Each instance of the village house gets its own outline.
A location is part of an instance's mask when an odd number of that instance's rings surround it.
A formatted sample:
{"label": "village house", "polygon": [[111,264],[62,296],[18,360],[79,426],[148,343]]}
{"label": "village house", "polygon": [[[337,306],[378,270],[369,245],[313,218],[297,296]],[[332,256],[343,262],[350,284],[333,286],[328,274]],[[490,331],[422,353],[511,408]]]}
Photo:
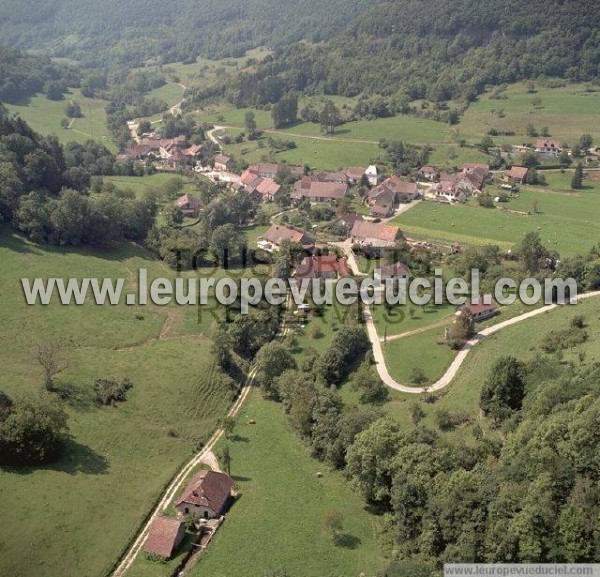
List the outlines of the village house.
{"label": "village house", "polygon": [[393,246],[403,237],[402,233],[399,227],[383,224],[364,221],[356,221],[352,229],[351,236],[352,242],[364,246],[376,248],[383,248]]}
{"label": "village house", "polygon": [[320,172],[315,175],[317,180],[322,182],[337,183],[347,183],[347,177],[345,173],[341,172]]}
{"label": "village house", "polygon": [[370,200],[376,198],[376,196],[382,192],[391,192],[394,196],[394,203],[408,203],[418,198],[419,194],[418,186],[416,183],[404,181],[399,177],[395,175],[386,179],[368,193],[368,199]]}
{"label": "village house", "polygon": [[[463,311],[468,311],[475,322],[482,322],[492,317],[497,313],[498,305],[493,299],[491,295],[485,295],[482,299],[473,303],[469,302],[459,308],[457,315],[461,315]],[[485,301],[489,301],[489,304],[485,304]]]}
{"label": "village house", "polygon": [[319,202],[329,202],[342,199],[346,197],[348,192],[348,185],[344,183],[322,182],[314,179],[317,177],[305,177],[296,183],[290,198],[296,201],[300,201],[307,198],[311,203]]}
{"label": "village house", "polygon": [[201,157],[205,155],[207,151],[205,147],[201,145],[193,145],[181,151],[187,157],[193,159]]}
{"label": "village house", "polygon": [[360,221],[364,221],[363,216],[356,213],[346,213],[341,215],[338,221],[342,226],[346,227],[349,234],[352,229],[355,223]]}
{"label": "village house", "polygon": [[176,200],[175,205],[181,212],[185,217],[191,217],[193,218],[198,217],[202,204],[199,199],[189,195],[185,194]]}
{"label": "village house", "polygon": [[287,173],[292,177],[296,179],[301,178],[304,174],[304,169],[301,167],[290,165],[283,163],[276,164],[274,163],[263,163],[259,164],[254,164],[249,167],[248,170],[261,177],[275,179],[278,174]]}
{"label": "village house", "polygon": [[371,215],[378,218],[388,218],[394,214],[396,206],[396,195],[390,191],[384,189],[375,194],[369,196],[368,202],[370,209]]}
{"label": "village house", "polygon": [[527,177],[529,173],[529,167],[513,166],[510,170],[506,170],[503,176],[503,180],[511,184],[518,184],[520,185],[526,182]]}
{"label": "village house", "polygon": [[202,519],[211,519],[222,516],[226,512],[232,496],[233,480],[227,475],[219,472],[202,470],[192,478],[175,505],[177,512],[182,516],[195,515]]}
{"label": "village house", "polygon": [[258,239],[258,246],[266,250],[273,250],[273,248],[280,248],[283,242],[288,241],[302,245],[306,251],[311,251],[314,247],[314,239],[300,231],[280,225],[274,224]]}
{"label": "village house", "polygon": [[296,268],[295,274],[295,278],[301,281],[307,279],[323,279],[321,280],[342,278],[349,275],[349,271],[345,259],[340,258],[334,253],[329,255],[315,256],[306,256]]}
{"label": "village house", "polygon": [[374,278],[379,280],[383,283],[391,284],[392,286],[397,287],[401,279],[408,279],[410,275],[410,270],[408,266],[401,262],[395,262],[394,264],[381,266],[381,267],[375,270]]}
{"label": "village house", "polygon": [[145,552],[159,557],[166,560],[171,558],[185,537],[185,526],[180,520],[157,515],[150,527],[148,536],[144,545]]}
{"label": "village house", "polygon": [[242,174],[240,178],[241,185],[245,191],[249,193],[254,200],[261,202],[270,202],[274,201],[281,191],[282,187],[270,178],[264,178],[257,175],[249,170],[245,170]]}
{"label": "village house", "polygon": [[430,166],[424,166],[419,169],[417,174],[420,179],[426,180],[430,182],[434,182],[438,179],[439,171],[434,168]]}
{"label": "village house", "polygon": [[560,142],[555,140],[544,139],[540,139],[536,142],[535,149],[535,153],[551,156],[559,156],[562,151],[562,146]]}
{"label": "village house", "polygon": [[378,169],[375,165],[371,165],[365,170],[364,174],[367,178],[368,182],[370,186],[376,186],[380,181],[382,177]]}
{"label": "village house", "polygon": [[358,167],[350,167],[345,170],[346,182],[351,185],[356,185],[360,183],[362,179],[365,174],[365,169]]}
{"label": "village house", "polygon": [[477,174],[478,178],[482,179],[482,183],[486,181],[491,177],[491,173],[489,164],[479,163],[465,163],[462,170],[463,174],[467,175],[472,174]]}
{"label": "village house", "polygon": [[233,160],[229,156],[222,154],[217,154],[214,159],[214,170],[221,172],[226,172],[230,170],[233,166]]}

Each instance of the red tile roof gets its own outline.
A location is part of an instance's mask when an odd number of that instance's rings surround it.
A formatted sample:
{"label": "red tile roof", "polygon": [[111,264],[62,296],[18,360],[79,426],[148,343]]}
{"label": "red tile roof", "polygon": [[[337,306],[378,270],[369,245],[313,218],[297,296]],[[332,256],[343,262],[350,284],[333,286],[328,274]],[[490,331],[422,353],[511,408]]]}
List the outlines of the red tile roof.
{"label": "red tile roof", "polygon": [[388,243],[393,243],[402,236],[402,234],[399,227],[365,221],[358,221],[355,222],[351,232],[351,236],[356,239],[365,241],[372,240],[376,240]]}
{"label": "red tile roof", "polygon": [[410,271],[409,267],[405,264],[401,262],[393,263],[395,264],[380,267],[380,275],[383,279],[387,278],[398,277],[407,277],[410,275]]}
{"label": "red tile roof", "polygon": [[231,496],[234,483],[232,479],[227,475],[213,471],[207,471],[203,470],[193,477],[183,492],[176,505],[187,504],[205,507],[209,508],[218,515],[223,511],[224,507]]}
{"label": "red tile roof", "polygon": [[198,198],[186,194],[178,198],[176,202],[176,206],[180,208],[184,207],[189,208],[200,208],[202,204]]}
{"label": "red tile roof", "polygon": [[296,269],[296,276],[302,278],[315,278],[325,274],[331,274],[335,273],[336,276],[344,277],[349,275],[349,271],[345,260],[338,258],[337,254],[330,255],[305,257]]}
{"label": "red tile roof", "polygon": [[[481,302],[470,303],[466,303],[465,306],[473,316],[485,312],[489,312],[495,310],[498,306],[496,302],[492,299],[491,304],[484,304],[482,298]],[[488,295],[490,299],[492,295]]]}
{"label": "red tile roof", "polygon": [[513,166],[510,170],[506,171],[506,176],[514,179],[523,180],[527,175],[529,171],[528,167]]}
{"label": "red tile roof", "polygon": [[299,231],[279,225],[272,225],[266,233],[261,238],[278,246],[282,244],[286,240],[293,242],[299,243],[305,246],[309,246],[314,244],[314,240],[303,233]]}
{"label": "red tile roof", "polygon": [[177,519],[160,516],[157,516],[150,527],[149,534],[144,547],[145,551],[157,555],[166,559],[170,558],[177,547],[181,542],[185,533],[182,523]]}

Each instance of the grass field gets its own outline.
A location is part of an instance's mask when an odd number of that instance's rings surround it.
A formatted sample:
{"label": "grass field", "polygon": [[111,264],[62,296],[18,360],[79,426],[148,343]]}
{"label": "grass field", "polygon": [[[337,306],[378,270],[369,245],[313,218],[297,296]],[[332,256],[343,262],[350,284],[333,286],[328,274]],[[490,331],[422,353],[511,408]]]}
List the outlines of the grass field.
{"label": "grass field", "polygon": [[[208,437],[230,402],[225,390],[198,387],[198,377],[206,371],[211,320],[208,314],[199,326],[196,310],[171,307],[71,306],[26,307],[18,279],[23,276],[100,277],[125,278],[128,289],[133,288],[135,270],[147,266],[150,277],[175,275],[134,245],[110,252],[38,247],[5,228],[0,228],[0,292],[3,306],[0,311],[0,362],[3,368],[2,389],[10,395],[41,389],[42,376],[31,355],[37,341],[58,338],[75,341],[69,352],[69,368],[57,379],[61,388],[68,391],[71,435],[67,456],[53,464],[39,468],[0,471],[0,506],[9,522],[0,527],[0,574],[21,577],[79,575],[103,575],[117,558],[173,474],[192,453],[197,442]],[[86,402],[86,392],[97,377],[114,378],[130,377],[135,384],[127,401],[116,408],[97,408]]]}
{"label": "grass field", "polygon": [[[337,169],[352,166],[366,166],[380,157],[382,152],[376,144],[348,142],[340,140],[324,140],[294,137],[282,132],[277,132],[276,134],[266,133],[261,139],[250,142],[234,143],[224,146],[227,153],[231,154],[238,159],[250,163],[262,161],[266,158],[271,157],[277,161],[284,161],[301,166],[306,164],[315,169]],[[297,144],[295,149],[270,154],[267,142],[268,137],[288,140],[292,140]],[[230,135],[234,136],[240,131],[231,129],[226,131]],[[264,148],[260,147],[259,142],[264,143]]]}
{"label": "grass field", "polygon": [[414,369],[418,368],[423,371],[427,379],[426,384],[433,383],[443,374],[453,361],[456,353],[445,343],[444,334],[444,327],[434,327],[424,332],[382,344],[388,370],[394,379],[404,385],[412,385],[411,374]]}
{"label": "grass field", "polygon": [[[477,141],[492,128],[502,131],[514,131],[515,137],[494,137],[497,143],[513,143],[531,142],[532,137],[526,135],[526,127],[531,122],[539,131],[544,127],[548,128],[553,138],[573,144],[585,133],[591,133],[596,140],[600,140],[600,125],[597,118],[600,113],[600,91],[589,92],[584,84],[571,84],[558,88],[545,88],[537,84],[535,93],[528,93],[526,84],[520,83],[508,87],[505,93],[506,99],[490,99],[490,93],[481,96],[477,102],[471,104],[457,128],[462,138]],[[536,96],[542,99],[542,105],[536,108],[531,102]],[[504,118],[498,115],[499,110],[504,111]]]}
{"label": "grass field", "polygon": [[[268,569],[283,568],[292,576],[319,577],[333,575],[357,575],[374,576],[381,563],[375,542],[373,525],[379,520],[366,512],[360,496],[354,492],[339,473],[329,471],[310,457],[288,428],[281,406],[264,400],[256,391],[242,412],[236,432],[240,439],[230,444],[232,456],[231,470],[241,495],[208,549],[190,576],[211,575],[215,577],[261,577]],[[324,513],[333,507],[343,514],[342,544],[336,545],[323,533],[322,524]],[[256,419],[256,425],[246,425],[249,419]],[[317,478],[316,471],[323,471],[324,477]]]}
{"label": "grass field", "polygon": [[[600,183],[589,181],[584,189],[579,191],[569,191],[572,171],[545,174],[549,184],[545,187],[523,187],[519,198],[494,209],[484,209],[472,202],[465,205],[448,205],[430,202],[423,202],[393,221],[410,237],[431,239],[470,245],[497,244],[506,250],[518,245],[525,234],[532,231],[537,231],[548,248],[559,251],[562,255],[585,254],[598,240],[598,226],[592,216],[600,210]],[[537,200],[540,214],[533,214],[533,204]]]}
{"label": "grass field", "polygon": [[[74,89],[63,100],[59,101],[48,100],[44,95],[37,95],[18,105],[6,105],[9,111],[18,114],[31,125],[33,129],[44,135],[55,135],[62,143],[73,142],[83,143],[91,139],[99,141],[111,151],[116,153],[116,147],[113,142],[106,126],[106,118],[105,109],[107,101],[83,97],[78,89]],[[61,121],[65,116],[64,108],[69,100],[75,100],[80,104],[84,118],[74,119],[71,128],[67,129],[61,127]]]}
{"label": "grass field", "polygon": [[[589,340],[576,348],[565,351],[562,363],[572,362],[576,365],[582,364],[578,354],[584,353],[586,365],[600,360],[600,321],[598,311],[600,298],[594,297],[575,306],[566,306],[504,329],[486,338],[474,348],[449,387],[438,393],[440,399],[433,405],[420,402],[426,414],[423,424],[435,428],[434,414],[438,410],[463,411],[469,414],[473,422],[477,421],[485,427],[485,422],[479,419],[479,397],[481,388],[495,361],[502,356],[511,355],[523,361],[529,361],[546,354],[540,349],[550,331],[567,328],[574,315],[583,315],[586,319]],[[396,417],[407,426],[411,426],[409,410],[413,402],[422,400],[416,397],[394,393],[394,400],[385,406],[385,410]],[[472,436],[464,429],[456,429],[451,435],[473,442]]]}

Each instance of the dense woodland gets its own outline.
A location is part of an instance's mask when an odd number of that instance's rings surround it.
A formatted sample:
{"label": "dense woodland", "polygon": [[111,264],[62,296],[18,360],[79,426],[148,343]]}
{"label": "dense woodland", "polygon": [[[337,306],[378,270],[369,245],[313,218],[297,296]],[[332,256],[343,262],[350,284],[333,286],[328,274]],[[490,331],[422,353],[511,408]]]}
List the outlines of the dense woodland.
{"label": "dense woodland", "polygon": [[84,145],[74,143],[63,147],[55,137],[42,137],[31,129],[22,119],[10,117],[0,108],[0,221],[8,222],[37,242],[48,242],[53,244],[105,246],[124,239],[143,241],[154,222],[156,207],[152,199],[146,198],[138,200],[132,193],[121,192],[110,186],[103,186],[99,180],[95,186],[95,194],[91,195],[92,175],[111,174],[114,169],[114,157],[102,146],[92,141]]}
{"label": "dense woodland", "polygon": [[594,2],[578,0],[551,0],[545,2],[542,15],[537,1],[494,0],[487,2],[472,0],[398,0],[381,4],[364,13],[350,27],[323,44],[298,43],[279,50],[275,56],[264,61],[254,73],[231,78],[220,87],[228,99],[240,106],[269,104],[290,91],[319,92],[349,96],[378,94],[387,97],[386,107],[397,113],[410,100],[426,98],[432,101],[444,101],[455,99],[472,100],[489,84],[497,85],[522,79],[553,77],[582,81],[596,80],[600,71],[600,40],[597,31],[600,26],[600,18]]}
{"label": "dense woodland", "polygon": [[378,0],[281,0],[275,5],[267,0],[222,0],[217,4],[209,0],[182,0],[168,5],[158,0],[135,0],[128,2],[114,2],[87,0],[56,0],[28,1],[0,0],[0,43],[23,48],[50,48],[53,55],[76,59],[85,67],[124,65],[130,67],[139,66],[149,59],[159,59],[164,62],[193,60],[199,54],[215,57],[241,56],[249,49],[262,45],[277,46],[305,39],[316,42],[327,40]]}
{"label": "dense woodland", "polygon": [[0,101],[11,103],[21,101],[39,92],[45,92],[49,98],[59,100],[69,87],[79,86],[79,74],[75,69],[54,63],[47,57],[36,56],[23,53],[19,51],[0,46]]}

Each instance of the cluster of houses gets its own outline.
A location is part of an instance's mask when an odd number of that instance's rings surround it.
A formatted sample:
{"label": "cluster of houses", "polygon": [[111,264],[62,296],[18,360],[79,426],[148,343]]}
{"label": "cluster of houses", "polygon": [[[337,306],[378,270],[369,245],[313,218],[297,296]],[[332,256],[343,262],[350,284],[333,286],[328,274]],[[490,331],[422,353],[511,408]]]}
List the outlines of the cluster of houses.
{"label": "cluster of houses", "polygon": [[182,135],[176,137],[167,139],[158,138],[151,136],[140,139],[123,152],[116,157],[117,162],[122,163],[133,161],[150,161],[156,163],[159,168],[173,170],[187,165],[192,166],[202,159],[210,155],[211,151],[203,145],[189,145],[186,137]]}
{"label": "cluster of houses", "polygon": [[451,173],[441,172],[430,166],[421,167],[418,172],[418,177],[422,180],[431,183],[428,191],[428,195],[440,201],[452,202],[464,202],[471,196],[481,194],[483,190],[485,183],[489,181],[492,175],[488,164],[472,163],[463,164],[462,170],[456,173]]}
{"label": "cluster of houses", "polygon": [[144,547],[145,553],[165,559],[171,558],[185,537],[185,521],[190,518],[208,521],[222,517],[229,507],[233,494],[233,480],[226,474],[214,471],[202,470],[192,478],[175,504],[178,517],[157,516],[151,525]]}

